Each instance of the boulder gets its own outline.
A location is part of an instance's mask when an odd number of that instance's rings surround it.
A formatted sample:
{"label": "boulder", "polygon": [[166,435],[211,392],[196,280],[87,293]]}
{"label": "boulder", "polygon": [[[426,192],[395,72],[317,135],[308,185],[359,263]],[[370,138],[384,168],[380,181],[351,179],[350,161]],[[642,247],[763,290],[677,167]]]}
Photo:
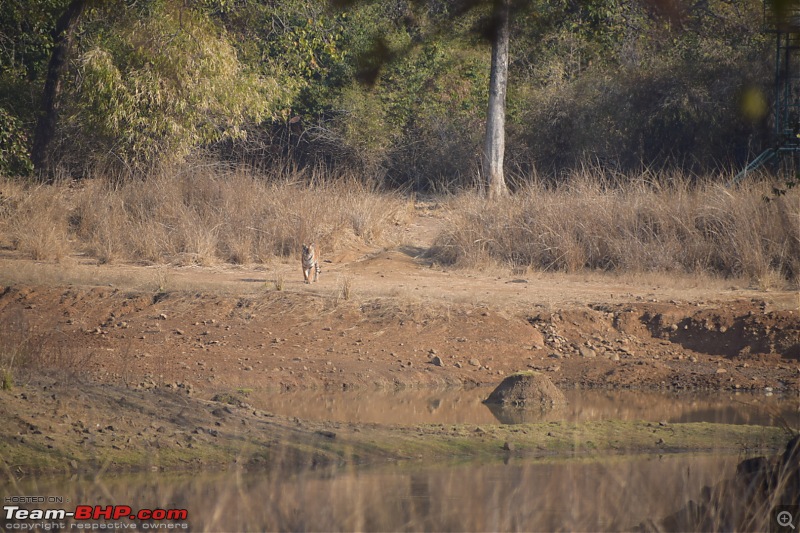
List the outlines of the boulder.
{"label": "boulder", "polygon": [[532,371],[514,373],[505,378],[495,389],[483,403],[490,404],[495,404],[512,407],[542,407],[546,408],[566,405],[567,401],[565,396],[552,382],[546,375]]}

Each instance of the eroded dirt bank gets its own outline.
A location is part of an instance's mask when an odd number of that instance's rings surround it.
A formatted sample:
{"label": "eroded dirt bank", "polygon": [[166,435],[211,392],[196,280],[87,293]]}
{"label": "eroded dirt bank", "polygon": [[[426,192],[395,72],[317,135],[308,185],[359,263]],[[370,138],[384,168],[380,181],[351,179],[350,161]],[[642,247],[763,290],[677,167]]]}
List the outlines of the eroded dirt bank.
{"label": "eroded dirt bank", "polygon": [[459,456],[499,456],[510,452],[528,454],[698,450],[721,446],[737,450],[759,447],[777,449],[787,437],[780,429],[692,424],[669,425],[629,422],[548,423],[517,426],[391,426],[305,421],[277,416],[247,405],[247,389],[273,390],[423,387],[494,385],[509,373],[530,368],[544,373],[562,388],[593,388],[754,390],[762,394],[796,394],[800,389],[798,316],[796,310],[754,298],[698,302],[588,303],[555,308],[535,304],[520,313],[519,308],[482,303],[411,300],[398,295],[345,300],[311,292],[265,291],[237,296],[214,290],[158,292],[104,286],[7,285],[0,294],[0,328],[5,357],[14,354],[12,389],[1,391],[0,413],[5,422],[0,440],[6,473],[17,476],[36,469],[65,471],[101,469],[190,468],[237,463],[274,465],[278,461],[297,466]]}
{"label": "eroded dirt bank", "polygon": [[219,392],[241,388],[261,389],[467,386],[495,384],[511,372],[532,369],[544,372],[560,387],[618,387],[623,388],[751,390],[794,393],[800,391],[800,319],[796,310],[774,308],[764,300],[750,299],[697,303],[675,302],[590,303],[555,310],[534,305],[522,312],[484,304],[432,302],[410,302],[402,298],[380,297],[346,301],[313,294],[270,291],[241,297],[201,291],[149,292],[99,287],[6,286],[0,294],[0,321],[5,348],[22,347],[14,377],[20,384],[39,371],[58,379],[81,379],[136,388],[180,388],[206,399]]}

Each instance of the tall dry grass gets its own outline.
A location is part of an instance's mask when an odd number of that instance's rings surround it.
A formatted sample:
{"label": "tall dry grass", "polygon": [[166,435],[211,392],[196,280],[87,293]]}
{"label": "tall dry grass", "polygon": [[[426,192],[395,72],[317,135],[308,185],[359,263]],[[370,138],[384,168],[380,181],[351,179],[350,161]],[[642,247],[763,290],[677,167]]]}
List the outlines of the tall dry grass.
{"label": "tall dry grass", "polygon": [[438,263],[471,267],[497,263],[513,267],[528,267],[538,270],[574,272],[586,269],[625,272],[676,272],[708,274],[727,277],[746,277],[764,286],[800,278],[800,190],[793,190],[783,197],[766,199],[772,194],[768,183],[753,183],[729,189],[716,183],[692,183],[689,179],[675,176],[659,178],[648,176],[616,183],[596,179],[588,172],[581,172],[559,185],[529,184],[507,199],[487,203],[478,193],[463,193],[452,197],[448,203],[448,221],[430,253]]}
{"label": "tall dry grass", "polygon": [[[316,241],[325,256],[355,242],[385,244],[393,228],[410,216],[409,202],[397,193],[377,191],[355,179],[287,170],[268,176],[247,171],[230,171],[211,166],[188,166],[172,172],[165,171],[142,180],[89,179],[77,184],[64,182],[46,186],[0,180],[0,245],[15,248],[35,259],[58,259],[71,252],[85,252],[102,262],[129,261],[178,264],[257,263],[295,255],[302,242]],[[437,263],[467,267],[493,264],[550,271],[676,272],[748,278],[763,288],[800,279],[800,189],[766,202],[771,193],[770,183],[752,183],[729,189],[712,182],[698,184],[682,176],[651,176],[611,182],[586,169],[558,185],[532,182],[507,199],[489,203],[477,192],[462,192],[445,200],[447,221],[430,254]]]}
{"label": "tall dry grass", "polygon": [[28,186],[12,181],[0,181],[0,245],[10,246],[21,251],[36,260],[59,260],[69,252],[68,210],[64,188],[55,188],[43,185]]}
{"label": "tall dry grass", "polygon": [[322,179],[289,170],[280,176],[266,176],[244,171],[228,171],[201,166],[160,173],[143,180],[118,181],[103,179],[89,179],[74,185],[67,184],[33,187],[10,181],[0,182],[0,231],[11,234],[9,245],[37,259],[58,258],[71,250],[85,252],[103,262],[126,261],[207,265],[220,262],[237,263],[265,262],[271,258],[295,255],[302,242],[316,241],[325,254],[354,241],[370,243],[380,242],[387,237],[386,232],[408,214],[408,203],[398,194],[378,192],[352,178]]}

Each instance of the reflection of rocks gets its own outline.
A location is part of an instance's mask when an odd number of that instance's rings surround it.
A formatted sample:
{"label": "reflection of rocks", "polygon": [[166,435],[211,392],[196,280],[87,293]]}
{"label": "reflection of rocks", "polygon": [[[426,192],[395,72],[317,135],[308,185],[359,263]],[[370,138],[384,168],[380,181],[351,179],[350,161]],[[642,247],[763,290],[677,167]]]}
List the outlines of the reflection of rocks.
{"label": "reflection of rocks", "polygon": [[544,407],[538,406],[528,407],[508,406],[500,404],[490,403],[485,403],[485,405],[496,419],[503,424],[517,424],[534,423],[556,421],[564,419],[564,406],[550,407]]}
{"label": "reflection of rocks", "polygon": [[772,461],[762,456],[745,460],[740,463],[733,478],[722,481],[714,487],[705,486],[701,492],[700,502],[690,501],[679,511],[658,521],[649,520],[639,525],[638,530],[647,532],[676,531],[775,531],[775,521],[781,506],[790,506],[797,521],[797,503],[800,499],[800,435],[796,435],[789,441],[783,454]]}
{"label": "reflection of rocks", "polygon": [[484,402],[495,417],[503,423],[511,424],[540,421],[552,410],[562,408],[567,404],[566,397],[550,380],[547,376],[534,372],[520,372],[507,377],[495,389]]}

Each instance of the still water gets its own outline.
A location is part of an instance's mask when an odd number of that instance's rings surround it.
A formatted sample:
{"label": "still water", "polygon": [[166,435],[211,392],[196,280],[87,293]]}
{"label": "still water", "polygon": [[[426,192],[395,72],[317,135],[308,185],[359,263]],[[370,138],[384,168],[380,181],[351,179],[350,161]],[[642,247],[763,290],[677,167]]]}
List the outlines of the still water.
{"label": "still water", "polygon": [[[538,461],[511,459],[508,463],[431,465],[412,464],[365,468],[328,469],[287,472],[279,469],[257,472],[232,471],[209,474],[99,475],[94,479],[68,478],[23,479],[4,490],[5,494],[60,496],[69,501],[64,507],[122,505],[134,508],[186,509],[187,520],[172,524],[193,531],[601,531],[629,530],[647,519],[659,519],[678,510],[691,499],[698,501],[703,485],[713,485],[734,472],[739,456],[673,455]],[[136,525],[138,532],[160,524],[123,520],[120,525]],[[65,529],[76,531],[67,521]],[[0,520],[0,527],[12,528]]]}
{"label": "still water", "polygon": [[481,402],[491,393],[491,388],[480,387],[469,390],[336,391],[302,391],[277,394],[273,392],[249,391],[247,401],[255,407],[286,416],[295,416],[303,419],[363,423],[406,424],[440,423],[447,424],[469,423],[480,424],[563,421],[575,422],[597,420],[640,420],[656,422],[711,422],[733,424],[774,425],[784,419],[792,427],[800,427],[800,398],[796,395],[792,397],[751,393],[674,393],[638,391],[580,390],[564,391],[569,403],[565,409],[543,413],[537,410],[514,410],[500,411],[489,408]]}
{"label": "still water", "polygon": [[[434,464],[415,462],[364,467],[337,467],[297,470],[279,466],[257,471],[234,470],[189,474],[155,473],[132,475],[99,473],[92,477],[43,477],[18,479],[0,491],[4,497],[37,495],[64,499],[63,507],[69,511],[77,506],[127,506],[134,510],[151,508],[187,510],[187,520],[175,522],[141,522],[124,519],[116,523],[115,532],[123,529],[150,530],[158,526],[198,531],[625,531],[649,519],[658,520],[678,511],[690,500],[699,501],[704,486],[713,486],[734,474],[741,455],[684,455],[628,456],[612,455],[565,459],[526,459],[510,456],[506,462]],[[254,407],[304,419],[387,424],[444,423],[492,424],[558,420],[577,421],[611,419],[681,422],[700,421],[771,425],[780,419],[796,427],[800,425],[797,398],[739,394],[664,394],[627,391],[566,391],[570,404],[564,411],[545,413],[537,411],[492,412],[482,402],[490,389],[380,392],[372,391],[270,393],[263,391],[248,391],[248,400]],[[17,531],[8,521],[0,520],[0,530]],[[75,523],[65,522],[63,530],[78,531]],[[57,504],[47,502],[43,508],[59,508]]]}

